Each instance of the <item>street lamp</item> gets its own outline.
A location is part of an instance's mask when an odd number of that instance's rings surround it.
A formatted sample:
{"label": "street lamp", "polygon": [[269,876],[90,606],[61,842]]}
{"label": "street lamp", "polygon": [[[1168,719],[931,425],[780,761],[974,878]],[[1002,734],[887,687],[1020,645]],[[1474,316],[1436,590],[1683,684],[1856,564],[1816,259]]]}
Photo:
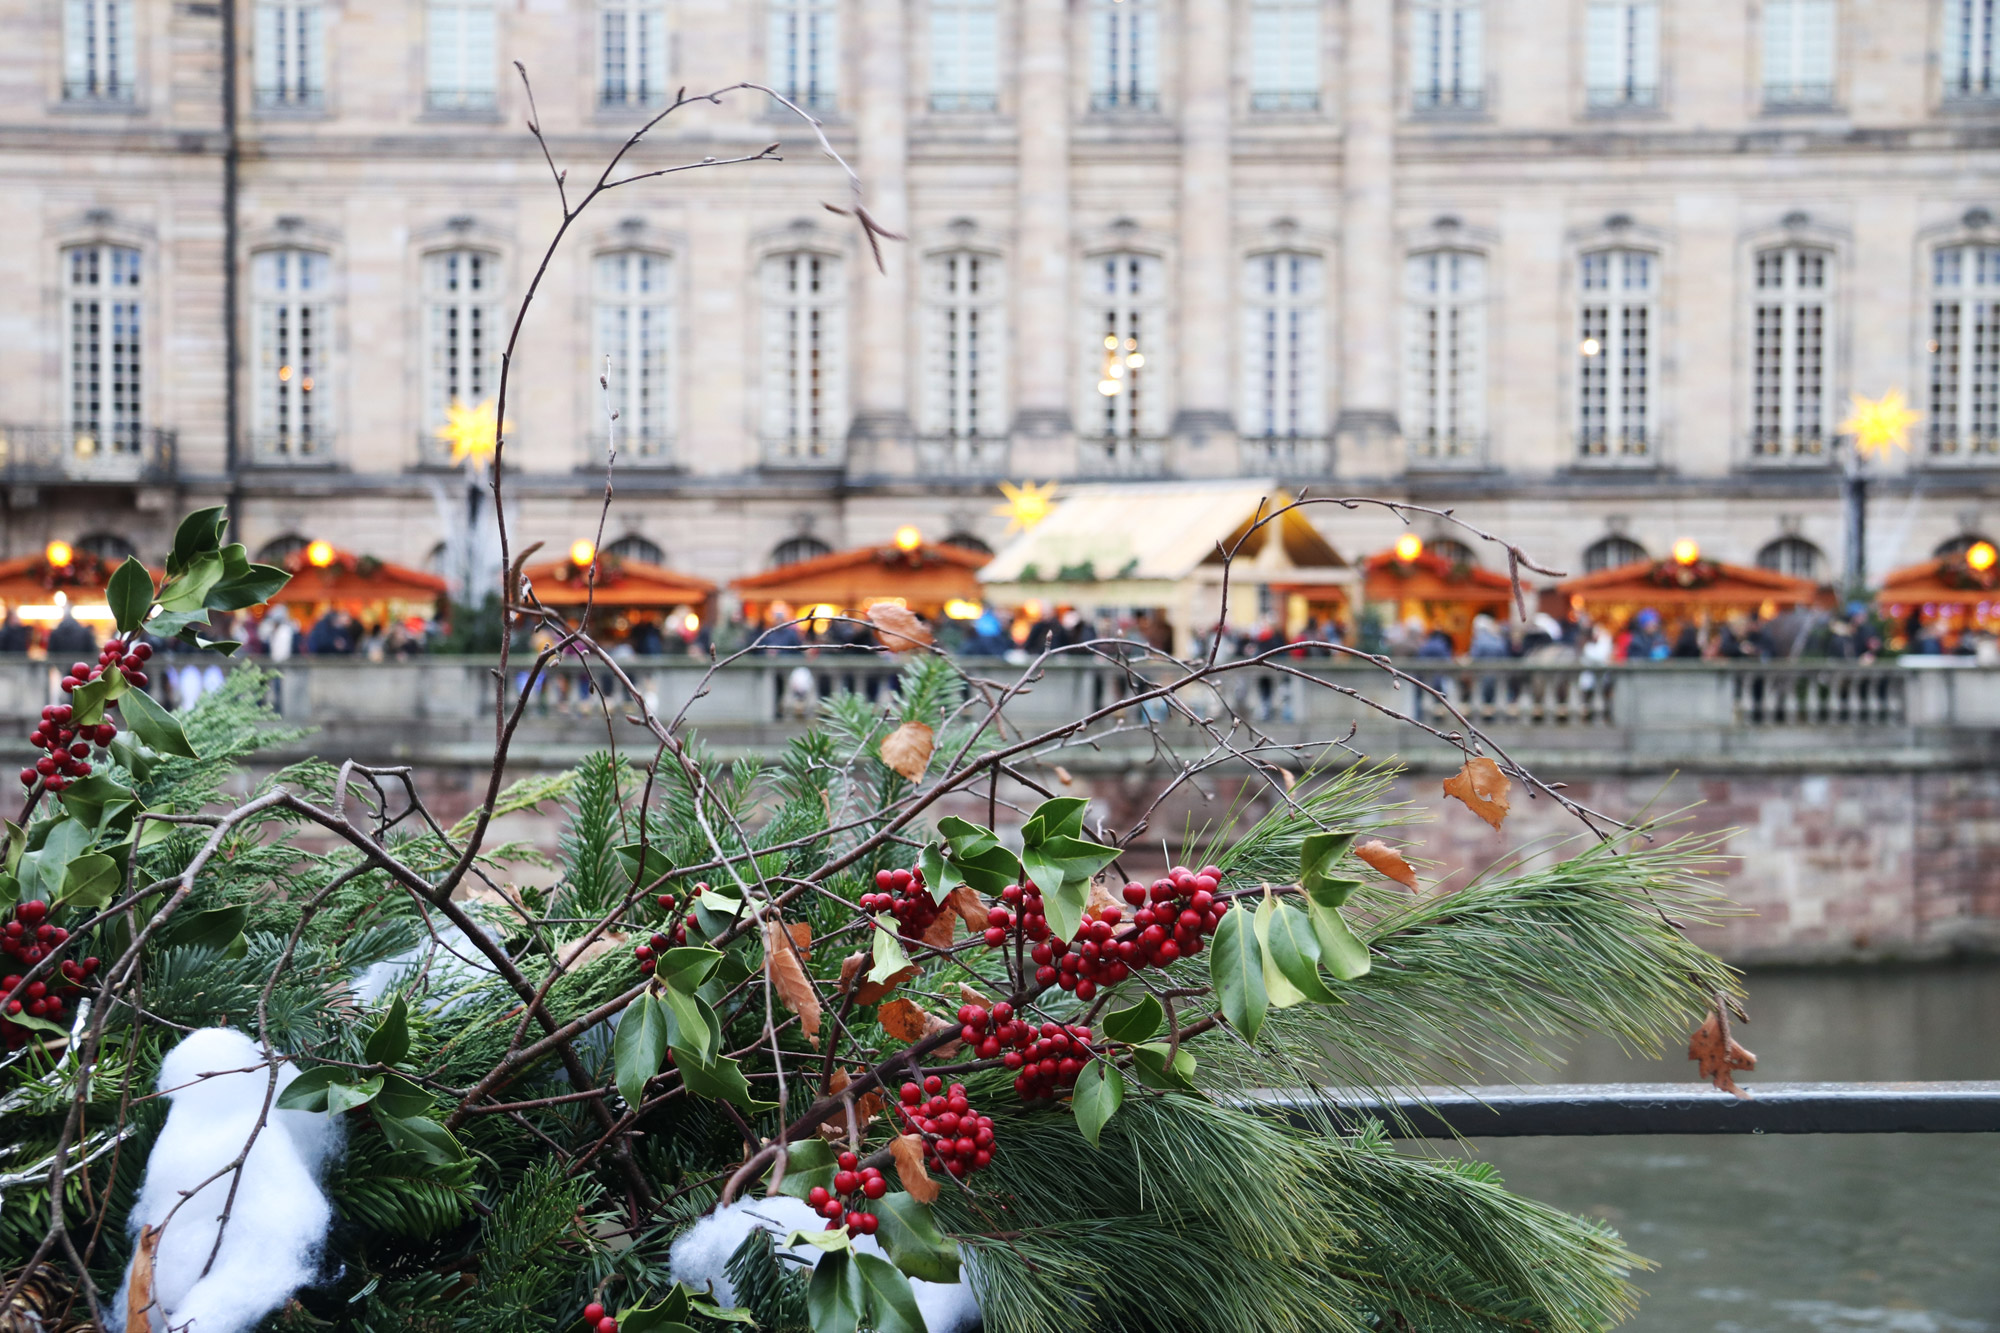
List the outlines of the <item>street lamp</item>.
{"label": "street lamp", "polygon": [[1855,394],[1851,396],[1852,413],[1839,427],[1854,446],[1845,457],[1842,478],[1846,525],[1846,578],[1849,593],[1859,593],[1867,587],[1866,539],[1867,465],[1871,458],[1892,449],[1909,450],[1908,430],[1924,418],[1922,413],[1910,411],[1900,390],[1892,388],[1874,401]]}

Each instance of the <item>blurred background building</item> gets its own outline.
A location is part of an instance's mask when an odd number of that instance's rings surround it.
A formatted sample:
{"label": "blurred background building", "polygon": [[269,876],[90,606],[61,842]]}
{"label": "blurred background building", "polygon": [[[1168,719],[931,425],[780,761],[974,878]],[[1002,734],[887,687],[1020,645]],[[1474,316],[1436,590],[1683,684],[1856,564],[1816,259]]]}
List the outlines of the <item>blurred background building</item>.
{"label": "blurred background building", "polygon": [[[315,538],[442,573],[469,484],[438,428],[495,397],[501,345],[561,212],[513,61],[533,74],[540,120],[574,201],[625,136],[674,94],[758,79],[822,117],[884,223],[908,235],[879,274],[851,224],[821,207],[849,196],[809,133],[755,92],[679,109],[625,161],[628,172],[784,144],[785,161],[689,172],[615,190],[575,223],[528,320],[508,411],[520,530],[559,549],[595,528],[609,404],[618,410],[619,483],[606,549],[720,579],[918,527],[930,539],[999,544],[998,481],[1245,476],[1450,505],[1572,572],[1617,565],[1691,537],[1713,557],[1831,581],[1841,573],[1848,399],[1900,388],[1923,417],[1908,452],[1875,465],[1867,567],[1875,574],[2000,528],[2000,14],[1989,0],[200,0],[0,0],[0,500],[0,555],[62,539],[99,554],[160,546],[172,517],[199,500],[228,499],[252,548],[280,555]],[[1380,547],[1392,518],[1319,515],[1342,552]]]}

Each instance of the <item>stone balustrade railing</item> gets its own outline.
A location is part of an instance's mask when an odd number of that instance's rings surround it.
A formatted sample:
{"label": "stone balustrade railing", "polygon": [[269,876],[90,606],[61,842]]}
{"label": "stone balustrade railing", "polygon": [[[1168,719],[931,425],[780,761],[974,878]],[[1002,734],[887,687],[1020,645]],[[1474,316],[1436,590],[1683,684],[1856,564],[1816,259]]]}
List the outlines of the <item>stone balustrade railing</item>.
{"label": "stone balustrade railing", "polygon": [[[1602,770],[1650,771],[1672,766],[1864,768],[1874,765],[1964,767],[1991,765],[2000,755],[2000,668],[1954,663],[1922,666],[1795,662],[1765,664],[1655,663],[1596,668],[1506,662],[1401,664],[1448,699],[1451,708],[1370,668],[1302,658],[1293,670],[1245,669],[1180,689],[1175,709],[1158,699],[1117,716],[1124,722],[1144,717],[1191,744],[1204,734],[1194,718],[1217,719],[1232,711],[1280,743],[1352,737],[1355,748],[1427,765],[1447,760],[1448,747],[1384,715],[1394,709],[1444,733],[1462,730],[1461,716],[1516,753]],[[271,698],[283,718],[317,733],[299,752],[454,763],[490,754],[495,681],[489,660],[431,657],[404,662],[311,658],[288,662]],[[825,696],[848,690],[892,708],[897,669],[891,661],[860,655],[762,659],[714,672],[683,657],[632,662],[628,669],[655,709],[668,716],[680,711],[719,750],[769,750],[800,730]],[[614,736],[622,746],[643,741],[614,702],[609,723],[580,667],[566,666],[553,671],[531,702],[515,753],[525,762],[564,762]],[[1168,675],[1155,664],[1127,672],[1103,663],[1057,663],[1008,704],[1006,718],[1014,734],[1030,734],[1109,708]],[[55,699],[58,674],[44,662],[0,662],[0,727],[10,727],[19,753],[42,705]],[[1062,761],[1072,767],[1128,767],[1146,762],[1153,748],[1137,727],[1127,727],[1098,747]],[[988,661],[968,664],[975,675],[1011,683],[1020,668]],[[505,685],[510,703],[521,684],[518,672]]]}

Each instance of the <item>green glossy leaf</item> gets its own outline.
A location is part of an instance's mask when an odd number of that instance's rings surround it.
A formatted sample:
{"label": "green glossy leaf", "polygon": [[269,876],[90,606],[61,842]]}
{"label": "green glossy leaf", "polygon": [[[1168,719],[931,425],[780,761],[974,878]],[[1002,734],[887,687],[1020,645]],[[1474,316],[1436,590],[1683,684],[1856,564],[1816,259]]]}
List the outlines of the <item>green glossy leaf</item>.
{"label": "green glossy leaf", "polygon": [[690,1310],[689,1294],[683,1284],[676,1283],[665,1298],[651,1306],[633,1306],[619,1311],[616,1316],[621,1333],[666,1333],[683,1327]]}
{"label": "green glossy leaf", "polygon": [[[1046,800],[1034,811],[1029,823],[1038,827],[1037,841],[1054,837],[1083,838],[1083,818],[1089,802],[1085,797],[1054,797]],[[1024,842],[1028,835],[1024,827]]]}
{"label": "green glossy leaf", "polygon": [[64,904],[89,909],[102,908],[110,903],[122,879],[122,868],[117,860],[100,852],[89,852],[75,858],[66,866],[62,889],[57,901]]}
{"label": "green glossy leaf", "polygon": [[[1087,908],[1090,889],[1090,880],[1059,879],[1053,889],[1045,887],[1042,897],[1045,919],[1055,938],[1068,942],[1074,939],[1081,925],[1084,912]],[[1027,853],[1029,875],[1037,884],[1046,886],[1047,882],[1033,864],[1034,852]]]}
{"label": "green glossy leaf", "polygon": [[1209,952],[1211,980],[1224,1015],[1246,1041],[1254,1041],[1261,1029],[1270,1003],[1264,983],[1262,953],[1257,939],[1251,912],[1238,906],[1224,913],[1212,939]]}
{"label": "green glossy leaf", "polygon": [[1342,980],[1354,980],[1367,974],[1372,965],[1366,944],[1353,933],[1340,908],[1359,881],[1333,881],[1307,890],[1304,895],[1306,912],[1320,952],[1320,963],[1334,976]]}
{"label": "green glossy leaf", "polygon": [[422,1117],[431,1109],[434,1099],[430,1093],[410,1079],[395,1073],[382,1075],[384,1085],[376,1098],[377,1105],[386,1113],[404,1119]]}
{"label": "green glossy leaf", "polygon": [[1184,1045],[1168,1059],[1170,1047],[1166,1042],[1142,1044],[1133,1048],[1133,1073],[1143,1085],[1161,1091],[1195,1091],[1192,1077],[1197,1065],[1196,1057]]}
{"label": "green glossy leaf", "polygon": [[1272,1008],[1285,1009],[1305,1002],[1306,996],[1288,980],[1272,959],[1269,941],[1269,927],[1276,910],[1276,901],[1267,884],[1255,912],[1254,924],[1261,960],[1265,990]]}
{"label": "green glossy leaf", "polygon": [[218,551],[226,524],[226,509],[221,505],[191,512],[181,522],[177,528],[166,566],[169,574],[179,573],[196,557]]}
{"label": "green glossy leaf", "polygon": [[1258,928],[1266,962],[1266,983],[1276,1004],[1276,988],[1271,984],[1275,975],[1305,1002],[1324,1004],[1341,1003],[1341,998],[1328,988],[1320,974],[1321,949],[1314,929],[1306,914],[1292,907],[1289,903],[1272,898],[1266,900],[1273,907],[1268,917],[1260,906]]}
{"label": "green glossy leaf", "polygon": [[948,855],[955,859],[975,859],[1001,844],[993,831],[955,816],[946,816],[938,821],[938,832],[945,841]]}
{"label": "green glossy leaf", "polygon": [[416,1153],[434,1165],[447,1166],[463,1160],[465,1152],[454,1136],[440,1124],[423,1117],[398,1117],[387,1114],[384,1108],[378,1105],[372,1109],[375,1120],[391,1144],[402,1150]]}
{"label": "green glossy leaf", "polygon": [[122,672],[112,671],[81,685],[71,692],[72,724],[78,726],[94,725],[103,721],[107,705],[119,699],[129,691],[128,683]]}
{"label": "green glossy leaf", "polygon": [[16,1025],[57,1037],[67,1037],[71,1031],[68,1025],[24,1012],[9,1016],[8,1021]]}
{"label": "green glossy leaf", "polygon": [[157,599],[163,611],[187,613],[206,608],[209,591],[222,581],[226,572],[225,561],[218,551],[196,556],[188,561],[180,573],[169,578],[160,590]]}
{"label": "green glossy leaf", "polygon": [[20,858],[27,846],[27,835],[25,830],[19,825],[10,820],[5,820],[5,837],[4,868],[7,873],[12,874],[17,870]]}
{"label": "green glossy leaf", "polygon": [[894,1264],[876,1255],[856,1250],[851,1256],[863,1289],[864,1316],[873,1333],[927,1333],[926,1326],[908,1279]]}
{"label": "green glossy leaf", "polygon": [[955,881],[949,878],[943,853],[935,843],[924,848],[920,861],[926,887],[935,902],[942,903],[955,887]]}
{"label": "green glossy leaf", "polygon": [[101,830],[104,825],[104,812],[107,806],[119,804],[136,805],[137,797],[133,790],[104,773],[100,772],[68,784],[58,798],[66,811],[92,828]]}
{"label": "green glossy leaf", "polygon": [[707,1065],[718,1051],[717,1028],[711,1026],[712,1010],[695,996],[674,988],[668,988],[660,994],[659,1002],[664,1004],[668,1023],[668,1042],[679,1052],[691,1054],[697,1064]]}
{"label": "green glossy leaf", "polygon": [[852,1249],[852,1237],[844,1227],[829,1230],[817,1228],[811,1231],[796,1229],[789,1233],[779,1248],[789,1250],[803,1244],[817,1248],[827,1253],[844,1252]]}
{"label": "green glossy leaf", "polygon": [[335,1081],[326,1087],[326,1108],[330,1114],[339,1115],[371,1101],[381,1092],[384,1083],[382,1076],[376,1075],[356,1083]]}
{"label": "green glossy leaf", "polygon": [[241,571],[226,570],[224,577],[207,590],[202,605],[211,610],[237,610],[266,603],[290,582],[292,576],[281,567],[259,564],[250,564]]}
{"label": "green glossy leaf", "polygon": [[684,1052],[677,1048],[675,1052],[677,1064],[689,1093],[706,1099],[728,1101],[746,1111],[756,1113],[774,1109],[776,1104],[757,1100],[742,1072],[739,1062],[733,1058],[723,1057],[706,1066],[695,1062],[691,1052]]}
{"label": "green glossy leaf", "polygon": [[646,1083],[659,1072],[669,1046],[665,1010],[651,995],[642,995],[630,1005],[621,1017],[613,1043],[613,1053],[616,1087],[629,1107],[636,1108],[641,1104]]}
{"label": "green glossy leaf", "polygon": [[683,946],[669,949],[657,957],[654,978],[676,991],[692,994],[708,979],[725,957],[723,952],[708,946]]}
{"label": "green glossy leaf", "polygon": [[831,1145],[816,1137],[790,1143],[787,1149],[785,1174],[780,1186],[780,1193],[804,1199],[813,1187],[831,1188],[837,1168],[836,1154]]}
{"label": "green glossy leaf", "polygon": [[89,850],[94,840],[94,833],[80,821],[72,818],[41,821],[29,833],[29,851],[20,856],[16,870],[22,899],[41,899],[53,901],[60,896],[70,862]]}
{"label": "green glossy leaf", "polygon": [[1308,892],[1319,886],[1338,883],[1358,888],[1360,881],[1341,878],[1342,864],[1356,836],[1354,832],[1318,832],[1306,836],[1301,847],[1301,887]]}
{"label": "green glossy leaf", "polygon": [[1125,1091],[1124,1077],[1116,1067],[1101,1059],[1093,1059],[1080,1071],[1073,1092],[1072,1107],[1080,1131],[1085,1140],[1094,1148],[1098,1146],[1101,1130],[1122,1105]]}
{"label": "green glossy leaf", "polygon": [[1021,860],[1005,847],[996,845],[974,857],[947,857],[947,863],[960,879],[984,897],[997,897],[1008,886],[1018,883],[1023,872]]}
{"label": "green glossy leaf", "polygon": [[328,1090],[349,1072],[333,1066],[321,1066],[303,1073],[280,1092],[275,1103],[276,1109],[322,1112],[328,1110]]}
{"label": "green glossy leaf", "polygon": [[751,1310],[741,1307],[724,1307],[707,1297],[697,1294],[690,1297],[690,1303],[694,1313],[708,1319],[748,1326],[754,1329],[757,1325],[755,1315]]}
{"label": "green glossy leaf", "polygon": [[866,980],[878,982],[883,981],[909,967],[910,961],[897,936],[895,919],[886,911],[874,915],[875,926],[872,942],[873,963]]}
{"label": "green glossy leaf", "polygon": [[114,617],[119,634],[130,634],[143,625],[153,603],[154,585],[150,572],[135,556],[128,556],[113,573],[107,583],[106,591],[107,603]]}
{"label": "green glossy leaf", "polygon": [[938,1230],[931,1208],[904,1192],[889,1193],[869,1207],[880,1223],[876,1238],[895,1265],[910,1277],[933,1282],[952,1282],[960,1279],[960,1266],[957,1244]]}
{"label": "green glossy leaf", "polygon": [[846,1250],[821,1257],[807,1286],[807,1314],[813,1333],[855,1333],[861,1321],[865,1299],[859,1273]]}
{"label": "green glossy leaf", "polygon": [[247,924],[248,912],[246,907],[238,905],[188,914],[175,914],[153,938],[163,947],[196,946],[225,951],[234,940],[241,936]]}
{"label": "green glossy leaf", "polygon": [[633,842],[616,847],[616,853],[624,874],[635,884],[650,892],[659,892],[658,886],[673,873],[672,863],[658,845]]}
{"label": "green glossy leaf", "polygon": [[1165,1022],[1164,1008],[1159,1000],[1149,993],[1133,1006],[1111,1011],[1105,1015],[1102,1025],[1104,1034],[1113,1041],[1128,1043],[1142,1042],[1162,1030]]}
{"label": "green glossy leaf", "polygon": [[158,754],[192,758],[198,757],[185,735],[180,722],[142,690],[131,690],[120,702],[120,710],[126,724],[142,743]]}
{"label": "green glossy leaf", "polygon": [[20,902],[18,877],[11,873],[0,873],[0,911],[10,911]]}
{"label": "green glossy leaf", "polygon": [[405,1001],[399,994],[387,1013],[367,1039],[364,1049],[365,1059],[376,1064],[391,1065],[399,1063],[408,1052],[410,1042]]}
{"label": "green glossy leaf", "polygon": [[[129,731],[121,729],[112,741],[110,749],[114,760],[132,774],[135,780],[144,782],[151,773],[155,757],[151,751],[138,742]],[[149,825],[147,832],[150,838],[153,828],[162,826]],[[149,838],[142,838],[143,846]]]}

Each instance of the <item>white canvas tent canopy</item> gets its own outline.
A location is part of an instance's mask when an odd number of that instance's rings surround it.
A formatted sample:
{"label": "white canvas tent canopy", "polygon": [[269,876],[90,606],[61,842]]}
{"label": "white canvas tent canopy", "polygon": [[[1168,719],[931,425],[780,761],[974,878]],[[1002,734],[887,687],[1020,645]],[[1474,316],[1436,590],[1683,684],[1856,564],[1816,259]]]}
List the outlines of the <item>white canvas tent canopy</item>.
{"label": "white canvas tent canopy", "polygon": [[[1156,608],[1164,612],[1174,632],[1174,651],[1187,652],[1195,632],[1216,624],[1225,571],[1220,550],[1243,535],[1261,513],[1267,516],[1293,498],[1270,481],[1232,479],[1218,482],[1122,483],[1073,486],[1062,490],[1046,518],[1000,551],[978,574],[991,603],[1016,607],[1032,601],[1082,610]],[[1265,588],[1276,583],[1290,590],[1316,585],[1350,589],[1358,577],[1301,510],[1293,509],[1248,536],[1230,573],[1226,622],[1234,628],[1248,627],[1258,618]]]}

